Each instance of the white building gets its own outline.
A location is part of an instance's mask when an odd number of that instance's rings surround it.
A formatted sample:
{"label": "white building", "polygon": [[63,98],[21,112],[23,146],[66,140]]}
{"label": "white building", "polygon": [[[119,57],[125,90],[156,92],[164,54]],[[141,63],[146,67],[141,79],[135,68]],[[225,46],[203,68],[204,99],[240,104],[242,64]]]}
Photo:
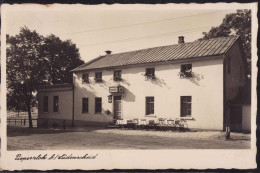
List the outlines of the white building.
{"label": "white building", "polygon": [[245,60],[242,49],[240,45],[239,37],[225,37],[188,43],[184,43],[184,38],[179,36],[179,44],[152,48],[117,54],[111,54],[111,51],[106,51],[106,56],[101,56],[73,70],[74,82],[73,86],[66,85],[52,86],[46,86],[41,88],[38,93],[39,105],[39,126],[56,125],[61,126],[65,123],[66,125],[85,126],[105,126],[119,118],[124,119],[130,119],[137,118],[141,119],[165,118],[169,119],[182,118],[186,119],[190,128],[208,129],[217,130],[224,130],[226,122],[231,122],[231,128],[239,130],[250,130],[250,104],[249,108],[240,104],[232,105],[245,85],[246,76],[245,73]]}

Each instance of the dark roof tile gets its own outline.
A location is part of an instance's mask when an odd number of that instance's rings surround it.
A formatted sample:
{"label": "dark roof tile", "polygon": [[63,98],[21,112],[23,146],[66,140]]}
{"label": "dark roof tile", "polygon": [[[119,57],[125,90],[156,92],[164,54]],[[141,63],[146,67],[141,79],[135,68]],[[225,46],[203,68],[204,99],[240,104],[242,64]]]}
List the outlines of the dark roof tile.
{"label": "dark roof tile", "polygon": [[195,58],[209,56],[213,56],[223,54],[229,50],[229,49],[234,43],[238,38],[237,36],[231,36],[229,37],[223,37],[206,40],[197,41],[188,43],[184,43],[166,46],[150,48],[122,53],[106,55],[107,56],[101,56],[90,61],[76,68],[71,71],[77,71],[103,68],[112,67],[124,66],[131,65],[147,63],[167,61],[171,61],[175,60]]}

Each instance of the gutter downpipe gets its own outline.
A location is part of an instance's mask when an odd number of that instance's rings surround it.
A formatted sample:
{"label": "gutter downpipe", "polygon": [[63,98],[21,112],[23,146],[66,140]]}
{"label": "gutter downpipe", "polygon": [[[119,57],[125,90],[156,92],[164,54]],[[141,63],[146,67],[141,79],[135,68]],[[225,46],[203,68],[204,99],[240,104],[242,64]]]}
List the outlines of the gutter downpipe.
{"label": "gutter downpipe", "polygon": [[74,78],[75,79],[73,74],[73,80],[72,93],[73,91],[72,96],[72,127],[74,127],[74,91],[75,86],[75,82]]}

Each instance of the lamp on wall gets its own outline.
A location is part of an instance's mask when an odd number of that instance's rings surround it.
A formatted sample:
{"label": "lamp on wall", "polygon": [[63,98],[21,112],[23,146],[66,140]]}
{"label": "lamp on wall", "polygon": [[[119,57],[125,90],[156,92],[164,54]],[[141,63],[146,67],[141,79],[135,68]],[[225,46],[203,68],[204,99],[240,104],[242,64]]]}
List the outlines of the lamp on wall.
{"label": "lamp on wall", "polygon": [[108,95],[108,103],[112,103],[112,95]]}

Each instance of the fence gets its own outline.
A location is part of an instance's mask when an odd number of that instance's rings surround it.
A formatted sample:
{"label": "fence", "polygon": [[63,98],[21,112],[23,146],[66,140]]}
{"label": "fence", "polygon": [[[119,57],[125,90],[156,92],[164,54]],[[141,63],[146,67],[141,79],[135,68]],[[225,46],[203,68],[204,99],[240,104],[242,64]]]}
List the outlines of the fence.
{"label": "fence", "polygon": [[[28,112],[19,112],[7,111],[7,117],[10,118],[28,118]],[[34,112],[31,112],[32,118],[37,118],[38,116],[38,111]]]}
{"label": "fence", "polygon": [[[7,118],[7,125],[14,126],[18,126],[29,127],[29,119],[27,118]],[[37,118],[33,118],[32,121],[33,127],[37,127]]]}

